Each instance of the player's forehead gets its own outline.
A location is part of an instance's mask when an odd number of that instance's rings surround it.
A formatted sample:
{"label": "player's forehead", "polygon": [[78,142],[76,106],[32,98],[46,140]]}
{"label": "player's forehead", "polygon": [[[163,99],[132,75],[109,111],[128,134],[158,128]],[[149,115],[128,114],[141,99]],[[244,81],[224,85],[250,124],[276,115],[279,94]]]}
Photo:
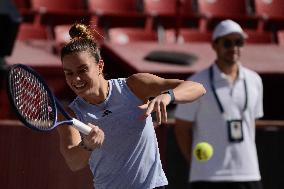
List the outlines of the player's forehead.
{"label": "player's forehead", "polygon": [[88,54],[90,53],[84,52],[77,52],[79,53],[74,53],[66,55],[62,60],[62,65],[64,70],[71,70],[78,69],[86,67],[89,67],[93,62],[94,64],[94,59]]}

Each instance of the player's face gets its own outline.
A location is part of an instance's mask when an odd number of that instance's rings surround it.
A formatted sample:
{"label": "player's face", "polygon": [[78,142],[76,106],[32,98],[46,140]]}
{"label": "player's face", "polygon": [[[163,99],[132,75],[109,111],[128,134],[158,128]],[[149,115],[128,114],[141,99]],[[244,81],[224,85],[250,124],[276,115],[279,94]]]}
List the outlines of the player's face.
{"label": "player's face", "polygon": [[242,36],[240,34],[236,33],[232,33],[221,38],[216,42],[213,45],[214,50],[215,50],[217,55],[218,61],[221,61],[227,64],[232,65],[238,62],[240,58],[241,52],[241,48],[242,48],[244,44],[244,40]]}
{"label": "player's face", "polygon": [[87,99],[89,97],[93,95],[99,96],[100,82],[103,77],[102,70],[103,72],[103,61],[101,61],[97,63],[95,58],[91,56],[88,52],[80,52],[73,54],[67,55],[62,59],[63,69],[65,74],[66,80],[69,86],[77,95]]}

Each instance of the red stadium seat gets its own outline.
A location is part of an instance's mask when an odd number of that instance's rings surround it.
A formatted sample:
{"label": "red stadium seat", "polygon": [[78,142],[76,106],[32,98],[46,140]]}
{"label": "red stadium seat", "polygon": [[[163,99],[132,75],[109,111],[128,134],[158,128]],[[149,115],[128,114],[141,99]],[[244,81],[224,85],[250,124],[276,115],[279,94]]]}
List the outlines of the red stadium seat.
{"label": "red stadium seat", "polygon": [[281,28],[281,29],[284,28],[284,1],[282,0],[254,0],[255,8],[255,14],[261,18],[259,25],[259,29],[262,30],[266,30],[266,29],[275,31]]}
{"label": "red stadium seat", "polygon": [[183,39],[186,42],[211,42],[212,34],[211,32],[202,32],[197,30],[185,29],[181,29],[179,33],[179,34]]}
{"label": "red stadium seat", "polygon": [[204,22],[203,28],[204,27],[211,29],[213,29],[216,24],[222,20],[227,19],[231,19],[236,21],[240,23],[243,27],[252,28],[256,27],[257,20],[256,17],[252,16],[250,11],[251,9],[250,5],[247,0],[236,0],[232,1],[228,0],[197,0],[197,2],[198,12],[204,16],[205,17]]}
{"label": "red stadium seat", "polygon": [[18,9],[29,9],[30,8],[30,4],[29,0],[12,0],[12,1],[16,6]]}
{"label": "red stadium seat", "polygon": [[51,25],[66,24],[70,24],[76,22],[88,22],[89,18],[89,14],[86,10],[84,1],[82,0],[31,0],[31,7],[40,14],[39,21],[41,23]]}
{"label": "red stadium seat", "polygon": [[284,46],[284,30],[281,30],[277,32],[278,44]]}
{"label": "red stadium seat", "polygon": [[181,27],[192,27],[190,28],[196,27],[194,28],[199,27],[199,22],[201,18],[201,16],[197,11],[197,4],[195,0],[179,0],[178,8],[180,20],[181,21],[180,24]]}
{"label": "red stadium seat", "polygon": [[143,0],[144,13],[148,15],[149,19],[147,24],[149,25],[147,26],[155,29],[160,26],[164,28],[175,27],[176,27],[177,19],[177,5],[178,5],[176,0],[162,0],[164,1],[158,0]]}
{"label": "red stadium seat", "polygon": [[[187,29],[183,28],[179,30],[179,34],[177,39],[175,36],[175,34],[174,30],[166,30],[166,42],[173,43],[177,42],[178,43],[198,42],[207,42],[211,43],[212,39],[212,33],[208,31],[202,31],[191,29]],[[246,41],[248,43],[273,43],[274,41],[272,32],[260,32],[256,30],[245,30],[246,34],[247,32],[248,37]]]}
{"label": "red stadium seat", "polygon": [[144,0],[144,11],[152,15],[175,15],[176,11],[176,0],[162,0],[164,1],[158,0]]}
{"label": "red stadium seat", "polygon": [[166,35],[165,33],[166,39],[164,40],[168,43],[179,43],[198,42],[211,42],[211,38],[212,34],[211,32],[205,32],[207,31],[202,32],[198,30],[195,29],[181,28],[179,31],[178,37],[176,39],[175,32],[173,29],[166,30]]}
{"label": "red stadium seat", "polygon": [[179,28],[184,27],[196,28],[199,27],[199,23],[200,17],[196,12],[196,5],[193,0],[144,0],[144,11],[148,16],[147,27],[153,29],[158,30],[159,38],[164,38],[163,33],[163,29],[170,29],[174,28],[176,34],[179,33]]}
{"label": "red stadium seat", "polygon": [[135,41],[158,41],[158,37],[156,33],[156,32],[143,29],[139,28],[110,28],[108,32],[109,40],[111,43],[124,44]]}
{"label": "red stadium seat", "polygon": [[274,43],[273,34],[272,32],[267,32],[252,30],[245,30],[246,34],[247,32],[248,37],[246,41],[248,43]]}
{"label": "red stadium seat", "polygon": [[137,0],[89,0],[88,3],[88,9],[91,13],[97,17],[98,26],[106,28],[106,29],[112,27],[144,27],[145,23],[145,17],[142,13],[138,11],[138,7],[136,1]]}
{"label": "red stadium seat", "polygon": [[23,22],[33,22],[34,18],[34,13],[35,13],[31,8],[30,1],[28,0],[13,0],[12,2],[14,3],[17,8],[23,19]]}
{"label": "red stadium seat", "polygon": [[48,31],[46,26],[39,26],[32,24],[26,23],[24,23],[20,25],[17,37],[17,40],[47,40],[49,38]]}

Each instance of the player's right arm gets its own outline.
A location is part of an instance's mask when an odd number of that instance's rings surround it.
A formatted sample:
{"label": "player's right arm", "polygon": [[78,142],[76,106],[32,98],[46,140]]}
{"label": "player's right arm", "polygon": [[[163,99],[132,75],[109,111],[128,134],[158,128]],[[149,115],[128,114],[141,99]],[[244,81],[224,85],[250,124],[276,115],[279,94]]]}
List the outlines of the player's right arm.
{"label": "player's right arm", "polygon": [[72,171],[76,171],[84,168],[88,163],[88,162],[91,152],[88,151],[84,149],[77,145],[80,143],[81,139],[79,132],[74,128],[70,126],[64,125],[62,126],[57,127],[57,130],[59,134],[60,140],[60,151],[64,158],[67,164]]}
{"label": "player's right arm", "polygon": [[[67,164],[72,171],[76,171],[82,169],[89,164],[88,163],[92,151],[89,151],[80,146],[79,145],[82,139],[78,130],[71,126],[65,125],[63,125],[56,128],[59,134],[60,140],[60,151],[64,158]],[[88,146],[89,149],[93,149],[97,148],[101,146],[104,139],[104,135],[102,131],[97,127],[93,125],[89,126],[93,127],[89,135],[84,138],[84,142],[86,146]],[[71,112],[73,111],[68,111],[71,116],[74,117],[74,113]],[[61,117],[58,118],[61,119]]]}
{"label": "player's right arm", "polygon": [[190,166],[191,159],[192,143],[192,132],[193,122],[185,121],[180,119],[176,119],[174,130],[177,142],[177,143],[182,154]]}

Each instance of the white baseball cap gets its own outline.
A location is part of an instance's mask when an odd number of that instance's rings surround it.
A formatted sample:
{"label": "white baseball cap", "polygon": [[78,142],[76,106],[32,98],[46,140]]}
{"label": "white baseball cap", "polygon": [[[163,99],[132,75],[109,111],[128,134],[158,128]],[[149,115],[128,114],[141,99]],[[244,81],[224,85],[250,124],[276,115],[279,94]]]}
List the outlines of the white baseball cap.
{"label": "white baseball cap", "polygon": [[215,41],[216,39],[232,33],[239,33],[242,37],[247,38],[247,34],[244,32],[239,24],[231,20],[227,19],[228,20],[221,21],[215,28],[213,32],[212,39],[212,41]]}

